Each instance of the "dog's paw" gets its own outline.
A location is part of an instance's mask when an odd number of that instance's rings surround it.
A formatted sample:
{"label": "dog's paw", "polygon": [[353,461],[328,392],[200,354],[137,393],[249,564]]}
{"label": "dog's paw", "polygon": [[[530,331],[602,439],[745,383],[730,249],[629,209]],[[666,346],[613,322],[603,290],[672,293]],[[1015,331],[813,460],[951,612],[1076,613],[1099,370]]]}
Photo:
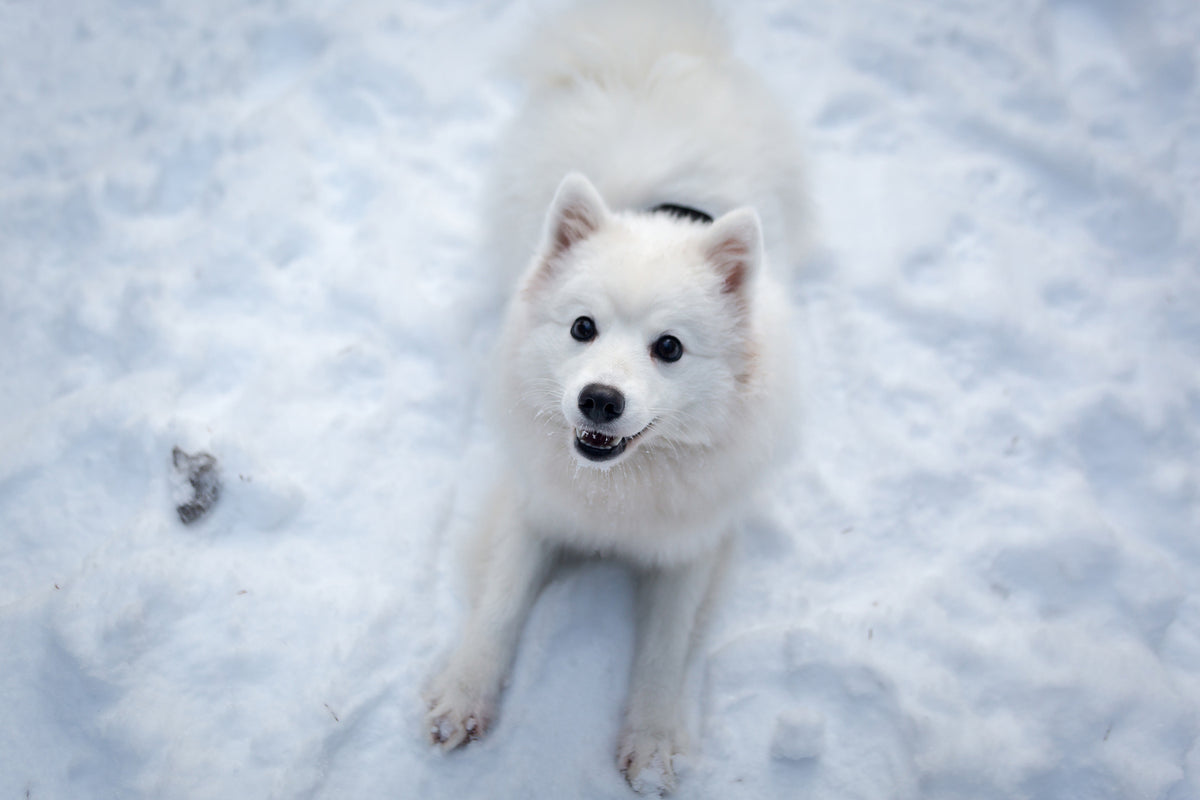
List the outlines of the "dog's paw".
{"label": "dog's paw", "polygon": [[430,741],[448,751],[480,738],[487,732],[493,717],[494,701],[482,693],[473,691],[459,683],[448,681],[438,681],[425,695],[428,710],[425,720]]}
{"label": "dog's paw", "polygon": [[662,796],[674,790],[676,783],[673,760],[674,756],[682,752],[679,742],[680,738],[670,731],[629,730],[622,735],[618,758],[618,766],[631,787],[638,793]]}

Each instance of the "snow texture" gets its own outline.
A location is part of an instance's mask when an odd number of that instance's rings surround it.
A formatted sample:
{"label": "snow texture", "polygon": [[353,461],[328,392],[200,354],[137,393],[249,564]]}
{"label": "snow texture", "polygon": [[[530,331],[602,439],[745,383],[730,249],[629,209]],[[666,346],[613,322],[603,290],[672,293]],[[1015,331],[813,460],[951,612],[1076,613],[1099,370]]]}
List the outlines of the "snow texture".
{"label": "snow texture", "polygon": [[776,758],[785,760],[796,761],[817,758],[822,751],[824,735],[824,719],[821,714],[803,709],[790,709],[778,714],[771,744],[771,753]]}
{"label": "snow texture", "polygon": [[[479,243],[479,195],[491,148],[517,97],[494,68],[538,11],[523,1],[161,2],[98,0],[87,3],[0,3],[0,797],[41,798],[629,797],[614,753],[632,641],[630,578],[615,565],[581,564],[550,585],[533,613],[499,716],[486,739],[448,757],[426,743],[418,690],[455,638],[466,598],[456,553],[487,470],[486,414],[475,402],[500,308]],[[1195,800],[1200,790],[1200,6],[1191,0],[913,0],[727,3],[738,51],[765,74],[797,121],[809,162],[818,246],[793,286],[805,389],[802,445],[764,497],[729,570],[693,672],[692,744],[677,795],[684,798],[1150,798]],[[216,458],[221,499],[188,527],[176,513],[173,448]]]}

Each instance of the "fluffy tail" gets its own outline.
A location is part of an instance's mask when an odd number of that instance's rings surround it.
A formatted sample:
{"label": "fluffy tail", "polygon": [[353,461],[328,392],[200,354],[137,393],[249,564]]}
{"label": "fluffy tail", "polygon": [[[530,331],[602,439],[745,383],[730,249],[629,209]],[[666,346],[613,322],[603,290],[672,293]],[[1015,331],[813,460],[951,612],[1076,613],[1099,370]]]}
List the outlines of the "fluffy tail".
{"label": "fluffy tail", "polygon": [[723,23],[705,0],[582,0],[546,20],[535,29],[533,37],[513,60],[514,71],[534,89],[570,83],[581,78],[605,82],[635,82],[650,73],[666,54],[717,61],[729,55],[728,37]]}

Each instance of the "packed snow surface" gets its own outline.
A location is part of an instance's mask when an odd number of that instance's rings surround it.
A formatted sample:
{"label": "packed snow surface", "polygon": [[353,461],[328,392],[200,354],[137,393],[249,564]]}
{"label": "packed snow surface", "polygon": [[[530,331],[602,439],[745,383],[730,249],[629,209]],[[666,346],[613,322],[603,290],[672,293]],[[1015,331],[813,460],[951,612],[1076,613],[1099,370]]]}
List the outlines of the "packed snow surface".
{"label": "packed snow surface", "polygon": [[[427,744],[418,690],[453,641],[465,609],[457,553],[488,470],[488,412],[476,403],[500,306],[479,241],[481,187],[492,145],[519,96],[495,67],[540,11],[524,2],[98,0],[87,3],[0,3],[0,796],[8,798],[628,798],[614,754],[632,639],[630,579],[617,565],[581,564],[551,584],[534,610],[497,723],[486,740],[447,757]],[[1195,800],[1200,792],[1200,8],[1193,0],[926,0],[727,3],[735,43],[792,112],[806,151],[817,238],[793,287],[804,388],[801,444],[750,520],[699,650],[691,687],[693,749],[678,765],[681,798],[1151,798]],[[185,526],[176,507],[195,487],[173,462],[173,448],[214,457],[221,487],[209,510]]]}

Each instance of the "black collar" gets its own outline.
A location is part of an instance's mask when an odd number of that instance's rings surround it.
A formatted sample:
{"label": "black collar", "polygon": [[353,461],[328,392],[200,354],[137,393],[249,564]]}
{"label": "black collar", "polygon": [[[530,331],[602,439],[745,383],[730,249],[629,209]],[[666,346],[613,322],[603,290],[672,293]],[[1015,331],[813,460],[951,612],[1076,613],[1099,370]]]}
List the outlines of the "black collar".
{"label": "black collar", "polygon": [[667,213],[681,219],[686,218],[698,223],[711,224],[714,220],[712,216],[705,212],[695,208],[673,203],[662,203],[649,209],[649,213]]}

